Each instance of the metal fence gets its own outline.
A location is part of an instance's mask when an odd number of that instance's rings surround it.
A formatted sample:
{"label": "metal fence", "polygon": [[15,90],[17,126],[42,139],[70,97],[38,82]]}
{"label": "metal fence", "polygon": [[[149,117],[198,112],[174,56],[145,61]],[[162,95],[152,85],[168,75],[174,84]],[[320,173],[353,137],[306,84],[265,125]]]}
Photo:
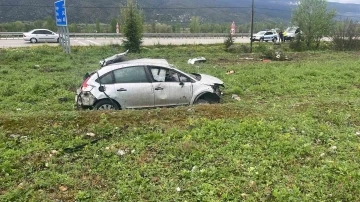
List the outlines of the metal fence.
{"label": "metal fence", "polygon": [[[226,33],[144,33],[143,36],[145,38],[223,38],[228,36],[230,34]],[[70,33],[70,37],[75,38],[119,38],[123,37],[123,34],[109,33]],[[23,33],[21,32],[0,32],[0,39],[18,39],[23,37]],[[236,33],[232,36],[235,37],[250,37],[250,33]]]}

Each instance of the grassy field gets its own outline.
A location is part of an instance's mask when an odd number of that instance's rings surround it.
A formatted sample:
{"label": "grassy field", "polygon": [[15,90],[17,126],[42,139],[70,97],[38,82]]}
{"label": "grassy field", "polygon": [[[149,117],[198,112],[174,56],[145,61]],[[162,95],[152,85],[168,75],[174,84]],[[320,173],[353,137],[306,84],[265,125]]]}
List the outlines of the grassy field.
{"label": "grassy field", "polygon": [[[241,201],[360,201],[360,56],[360,52],[318,52],[288,53],[289,61],[260,62],[261,54],[233,54],[224,52],[221,46],[200,46],[158,46],[145,48],[141,54],[131,54],[129,58],[164,58],[184,71],[206,73],[221,78],[226,84],[225,94],[221,104],[182,107],[165,109],[115,111],[111,112],[77,111],[74,107],[74,90],[80,85],[84,74],[98,68],[98,60],[124,50],[119,46],[93,47],[75,47],[71,56],[64,55],[58,47],[45,47],[10,49],[0,49],[0,201]],[[187,64],[187,59],[202,56],[209,60],[205,63],[193,66]],[[231,99],[231,94],[239,94],[241,101]],[[228,70],[234,70],[236,74],[226,75]],[[264,49],[256,44],[255,52]],[[60,102],[58,98],[67,98],[68,102]],[[248,56],[255,60],[245,60]]]}

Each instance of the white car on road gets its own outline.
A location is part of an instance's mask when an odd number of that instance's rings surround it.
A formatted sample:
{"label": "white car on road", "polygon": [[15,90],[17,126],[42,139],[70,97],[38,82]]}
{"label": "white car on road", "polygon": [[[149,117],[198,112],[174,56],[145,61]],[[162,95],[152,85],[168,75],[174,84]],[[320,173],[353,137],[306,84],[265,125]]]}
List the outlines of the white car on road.
{"label": "white car on road", "polygon": [[267,31],[264,35],[263,40],[266,42],[270,41],[275,42],[277,41],[279,37],[278,38],[278,34],[274,31]]}
{"label": "white car on road", "polygon": [[23,39],[26,41],[30,41],[31,43],[44,42],[59,42],[59,34],[56,33],[52,31],[45,29],[35,29],[23,34]]}
{"label": "white car on road", "polygon": [[250,40],[255,41],[260,41],[260,42],[264,40],[264,36],[266,32],[267,31],[261,31],[253,35],[253,38]]}

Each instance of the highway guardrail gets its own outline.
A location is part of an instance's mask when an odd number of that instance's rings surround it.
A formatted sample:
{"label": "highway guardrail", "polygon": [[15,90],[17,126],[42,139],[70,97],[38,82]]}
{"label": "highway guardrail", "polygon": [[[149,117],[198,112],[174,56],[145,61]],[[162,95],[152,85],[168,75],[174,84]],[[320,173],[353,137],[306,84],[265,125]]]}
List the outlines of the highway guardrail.
{"label": "highway guardrail", "polygon": [[[144,33],[143,36],[145,38],[224,38],[228,36],[228,33]],[[119,38],[124,37],[123,34],[111,33],[70,33],[70,37],[73,38]],[[23,32],[0,32],[0,39],[18,39],[23,37]],[[251,35],[248,33],[236,33],[232,36],[235,37],[248,37]]]}

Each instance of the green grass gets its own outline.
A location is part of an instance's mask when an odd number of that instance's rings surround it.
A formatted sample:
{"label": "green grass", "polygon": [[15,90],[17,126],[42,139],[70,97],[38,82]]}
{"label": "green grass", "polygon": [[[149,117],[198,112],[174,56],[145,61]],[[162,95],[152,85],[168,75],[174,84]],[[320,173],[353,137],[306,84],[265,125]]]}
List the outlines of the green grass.
{"label": "green grass", "polygon": [[[287,53],[292,60],[281,62],[261,62],[258,54],[232,54],[224,52],[222,46],[201,46],[164,46],[148,47],[140,54],[130,55],[130,58],[164,58],[184,71],[206,73],[219,77],[225,82],[226,88],[222,103],[218,105],[181,107],[168,109],[138,110],[128,110],[112,112],[78,111],[74,109],[74,90],[81,84],[82,76],[87,72],[98,68],[98,61],[103,57],[123,51],[120,46],[94,47],[75,47],[71,56],[64,55],[58,47],[43,47],[0,50],[0,149],[0,201],[227,201],[360,201],[360,134],[359,102],[360,88],[360,61],[358,52],[321,52]],[[188,58],[203,56],[209,60],[205,63],[193,66],[186,64]],[[241,97],[241,102],[230,99],[233,92]],[[57,99],[67,97],[69,102],[60,103]],[[226,75],[227,70],[235,70],[236,74]],[[76,152],[76,146],[86,144]],[[256,60],[243,60],[252,56]],[[88,136],[87,133],[94,133],[95,137]]]}

